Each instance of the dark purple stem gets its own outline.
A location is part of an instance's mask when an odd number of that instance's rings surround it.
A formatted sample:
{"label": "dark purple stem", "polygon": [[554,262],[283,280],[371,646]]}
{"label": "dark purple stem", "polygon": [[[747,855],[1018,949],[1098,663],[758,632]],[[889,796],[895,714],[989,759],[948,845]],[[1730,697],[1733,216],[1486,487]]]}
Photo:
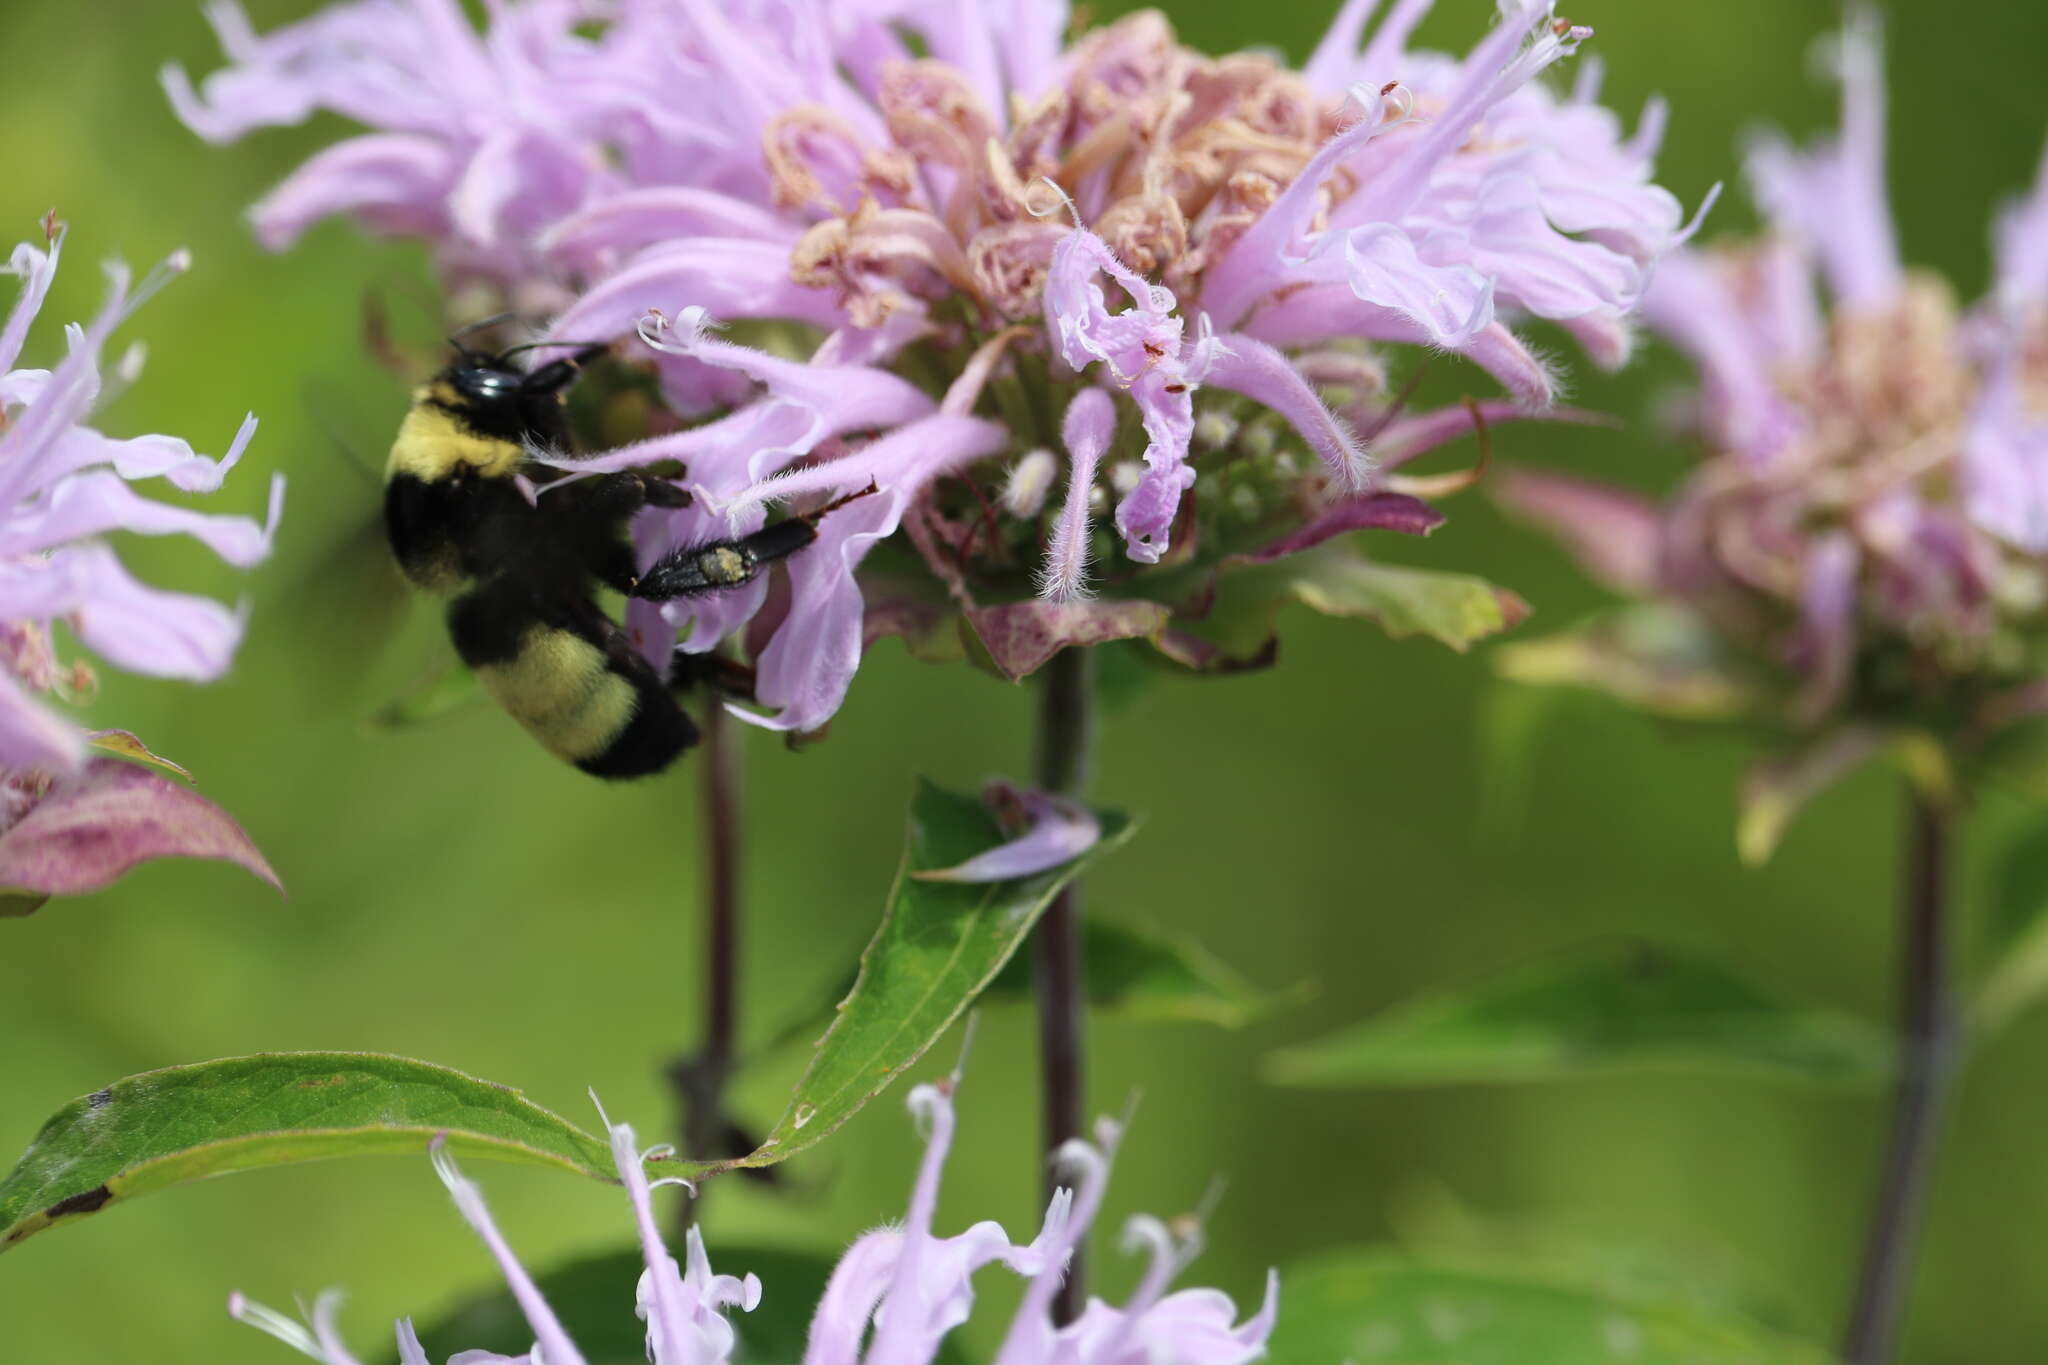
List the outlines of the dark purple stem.
{"label": "dark purple stem", "polygon": [[1960,1029],[1948,982],[1947,884],[1954,815],[1952,808],[1914,788],[1910,800],[1908,845],[1903,869],[1902,980],[1900,1056],[1890,1144],[1842,1354],[1849,1365],[1881,1365],[1892,1360],[1910,1286],[1910,1271],[1927,1192],[1938,1131],[1959,1051]]}
{"label": "dark purple stem", "polygon": [[[1085,996],[1080,948],[1080,883],[1070,881],[1045,912],[1032,938],[1038,1010],[1047,1198],[1058,1181],[1052,1158],[1067,1141],[1082,1135],[1085,1094],[1083,1069]],[[1087,781],[1092,739],[1091,690],[1092,656],[1086,648],[1068,647],[1053,657],[1044,670],[1036,737],[1036,781],[1045,790],[1068,796],[1081,796]],[[1078,1246],[1053,1311],[1061,1324],[1074,1320],[1085,1301],[1085,1266]]]}
{"label": "dark purple stem", "polygon": [[[701,752],[706,875],[704,992],[705,1012],[702,1040],[696,1053],[680,1058],[669,1070],[683,1114],[682,1156],[694,1159],[715,1159],[730,1155],[723,1101],[735,1050],[739,972],[740,867],[742,855],[742,773],[739,732],[716,695],[706,711]],[[697,1199],[680,1200],[682,1226],[686,1229],[696,1216]]]}

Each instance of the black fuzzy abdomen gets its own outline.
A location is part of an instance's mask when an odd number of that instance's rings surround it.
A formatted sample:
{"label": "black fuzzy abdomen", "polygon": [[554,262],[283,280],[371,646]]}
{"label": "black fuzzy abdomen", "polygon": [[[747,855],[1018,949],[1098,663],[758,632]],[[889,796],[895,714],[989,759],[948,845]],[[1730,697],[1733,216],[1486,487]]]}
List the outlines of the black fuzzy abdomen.
{"label": "black fuzzy abdomen", "polygon": [[450,608],[449,625],[457,650],[496,701],[551,752],[591,774],[613,780],[661,772],[698,739],[698,731],[664,683],[613,622],[589,601],[553,596],[529,583],[500,579],[463,594]]}

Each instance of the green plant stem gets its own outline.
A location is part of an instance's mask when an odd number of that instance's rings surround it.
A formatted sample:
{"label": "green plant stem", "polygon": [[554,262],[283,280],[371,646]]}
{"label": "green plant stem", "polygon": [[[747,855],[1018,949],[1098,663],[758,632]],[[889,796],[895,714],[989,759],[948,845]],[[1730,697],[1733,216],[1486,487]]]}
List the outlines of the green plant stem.
{"label": "green plant stem", "polygon": [[[1047,1198],[1059,1180],[1054,1158],[1063,1145],[1083,1133],[1085,996],[1080,948],[1080,882],[1078,877],[1059,893],[1041,919],[1033,936],[1034,976],[1038,1010]],[[1070,647],[1055,655],[1044,671],[1038,713],[1035,762],[1037,783],[1049,792],[1078,797],[1086,786],[1092,742],[1092,653],[1085,648]],[[1077,1316],[1086,1297],[1084,1260],[1077,1246],[1053,1311],[1062,1324]]]}
{"label": "green plant stem", "polygon": [[[743,854],[742,813],[743,776],[740,732],[715,694],[705,716],[700,754],[703,794],[705,897],[704,1023],[698,1051],[678,1059],[669,1069],[682,1113],[682,1151],[687,1158],[713,1159],[731,1155],[723,1100],[735,1053],[739,985],[740,867]],[[695,1219],[699,1199],[681,1200],[680,1225],[685,1231]]]}
{"label": "green plant stem", "polygon": [[1901,1009],[1899,1074],[1894,1099],[1890,1144],[1842,1352],[1849,1365],[1881,1365],[1892,1360],[1908,1297],[1917,1234],[1925,1206],[1937,1136],[1960,1050],[1959,1019],[1949,987],[1947,901],[1948,871],[1954,828],[1954,810],[1914,786],[1909,799],[1907,848],[1902,872]]}

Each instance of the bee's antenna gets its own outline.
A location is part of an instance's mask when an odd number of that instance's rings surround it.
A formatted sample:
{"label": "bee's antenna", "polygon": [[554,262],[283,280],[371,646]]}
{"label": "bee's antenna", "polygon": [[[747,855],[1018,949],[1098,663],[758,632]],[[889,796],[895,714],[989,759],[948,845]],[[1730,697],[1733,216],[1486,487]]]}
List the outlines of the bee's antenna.
{"label": "bee's antenna", "polygon": [[494,315],[468,323],[452,332],[447,338],[448,344],[466,358],[477,358],[481,354],[465,344],[462,338],[497,326],[512,319],[516,315],[508,310]]}
{"label": "bee's antenna", "polygon": [[527,392],[544,393],[563,388],[574,380],[581,368],[610,351],[609,343],[549,342],[517,347],[501,356],[500,361],[517,351],[540,345],[579,345],[584,348],[569,356],[552,362],[528,374],[521,386]]}

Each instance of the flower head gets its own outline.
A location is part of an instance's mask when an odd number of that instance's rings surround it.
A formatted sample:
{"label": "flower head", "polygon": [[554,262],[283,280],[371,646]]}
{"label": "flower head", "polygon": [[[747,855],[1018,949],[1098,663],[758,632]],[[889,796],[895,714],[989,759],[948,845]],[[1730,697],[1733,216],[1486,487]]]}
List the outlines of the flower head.
{"label": "flower head", "polygon": [[[821,521],[819,542],[790,559],[787,588],[634,609],[650,650],[708,650],[741,637],[758,653],[760,723],[804,732],[829,720],[874,635],[955,615],[1005,674],[1020,675],[1064,645],[1166,630],[1136,586],[1148,568],[1204,574],[1277,545],[1290,554],[1373,518],[1346,503],[1401,492],[1395,466],[1471,429],[1465,413],[1405,414],[1372,344],[1465,355],[1508,389],[1491,418],[1544,412],[1558,390],[1554,368],[1510,329],[1525,319],[1559,322],[1604,366],[1621,363],[1651,265],[1688,233],[1677,201],[1649,178],[1663,117],[1654,108],[1631,138],[1597,101],[1597,69],[1562,96],[1537,79],[1592,36],[1541,0],[1501,0],[1498,24],[1461,59],[1408,47],[1427,2],[1398,4],[1367,38],[1371,3],[1350,0],[1303,69],[1255,53],[1212,58],[1184,47],[1163,15],[1147,10],[1069,39],[1062,2],[787,0],[503,3],[480,35],[444,0],[403,7],[360,0],[259,38],[230,4],[212,11],[233,65],[196,86],[174,69],[165,81],[185,121],[215,140],[333,108],[372,128],[306,164],[254,211],[260,234],[277,244],[329,212],[433,242],[453,283],[486,285],[558,340],[640,336],[669,413],[689,424],[600,456],[583,467],[682,464],[694,505],[637,526],[644,556],[877,488]],[[906,539],[915,553],[875,566],[877,547]]]}
{"label": "flower head", "polygon": [[101,356],[116,329],[190,262],[179,252],[136,286],[124,265],[108,265],[108,299],[90,323],[65,328],[66,352],[48,369],[19,366],[22,354],[61,260],[66,230],[47,219],[44,245],[18,244],[3,270],[21,280],[21,290],[0,331],[0,884],[44,895],[96,889],[142,859],[174,853],[230,858],[276,880],[234,821],[209,803],[158,775],[91,753],[96,748],[156,759],[132,737],[115,731],[89,734],[42,699],[76,700],[93,692],[94,672],[84,661],[61,662],[54,630],[60,623],[85,646],[116,667],[154,676],[209,680],[225,672],[241,633],[240,615],[209,599],[150,587],[132,577],[103,537],[112,532],[190,535],[238,568],[253,565],[268,555],[283,493],[282,476],[273,476],[267,521],[198,513],[144,496],[135,485],[160,478],[180,492],[214,492],[243,453],[257,422],[246,416],[224,455],[215,461],[173,435],[109,436],[90,423],[96,409],[140,375],[143,353],[137,344],[107,370]]}
{"label": "flower head", "polygon": [[[1261,1356],[1277,1315],[1277,1277],[1269,1275],[1262,1309],[1240,1324],[1230,1299],[1215,1290],[1167,1291],[1199,1248],[1199,1230],[1138,1216],[1127,1225],[1126,1245],[1151,1261],[1137,1289],[1121,1308],[1093,1299],[1071,1325],[1055,1326],[1050,1308],[1068,1260],[1098,1213],[1118,1139],[1118,1127],[1104,1121],[1095,1144],[1071,1141],[1059,1156],[1072,1183],[1055,1194],[1037,1237],[1019,1246],[994,1222],[980,1222],[949,1238],[934,1233],[941,1177],[954,1134],[953,1079],[913,1089],[908,1107],[926,1131],[926,1148],[905,1220],[858,1238],[837,1265],[813,1314],[803,1365],[923,1365],[936,1357],[943,1338],[973,1315],[975,1273],[998,1262],[1029,1282],[996,1359],[998,1365],[1242,1365]],[[645,1163],[666,1150],[641,1151],[630,1126],[609,1124],[614,1157],[632,1211],[646,1267],[635,1290],[636,1312],[646,1323],[650,1365],[722,1365],[732,1359],[745,1331],[726,1311],[753,1312],[766,1292],[757,1277],[714,1274],[699,1229],[691,1228],[682,1265],[668,1253],[655,1219]],[[473,1351],[456,1358],[468,1362],[507,1361],[509,1365],[580,1365],[584,1358],[500,1233],[476,1187],[437,1141],[434,1169],[494,1258],[535,1338],[531,1351],[514,1359]],[[304,1325],[235,1294],[229,1312],[327,1365],[359,1365],[334,1330],[338,1293],[318,1297]],[[395,1327],[402,1365],[427,1365],[428,1358],[408,1319]]]}
{"label": "flower head", "polygon": [[[1752,147],[1749,174],[1773,231],[1761,241],[1677,253],[1663,263],[1645,299],[1644,320],[1696,363],[1703,383],[1692,415],[1708,456],[1665,507],[1547,475],[1516,474],[1502,488],[1513,504],[1566,536],[1596,574],[1625,589],[1680,603],[1765,675],[1799,728],[1915,726],[1968,742],[2021,714],[2044,669],[2038,645],[2048,603],[2048,162],[2030,195],[2001,215],[1996,236],[1998,278],[1990,296],[1966,312],[1943,279],[1902,265],[1884,189],[1884,96],[1879,26],[1870,11],[1857,11],[1831,50],[1844,89],[1842,133],[1804,152],[1770,136]],[[1869,752],[1825,736],[1816,753]]]}

